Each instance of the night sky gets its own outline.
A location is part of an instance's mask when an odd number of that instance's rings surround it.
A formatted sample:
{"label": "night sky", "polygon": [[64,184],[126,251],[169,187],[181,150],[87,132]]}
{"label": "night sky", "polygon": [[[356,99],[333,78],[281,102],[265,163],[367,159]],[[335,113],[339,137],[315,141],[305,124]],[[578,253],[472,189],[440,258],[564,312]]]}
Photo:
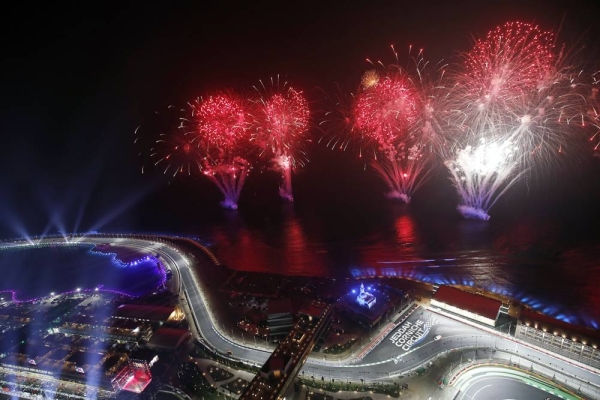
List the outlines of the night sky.
{"label": "night sky", "polygon": [[[279,74],[304,91],[314,105],[319,87],[332,92],[337,82],[344,91],[354,91],[366,66],[365,57],[393,62],[389,44],[394,44],[400,53],[411,45],[425,49],[428,60],[436,61],[443,58],[451,61],[459,51],[468,51],[472,39],[509,20],[535,21],[546,29],[559,29],[562,41],[586,47],[584,54],[597,54],[600,34],[599,8],[594,1],[509,1],[491,2],[479,0],[450,6],[449,2],[364,1],[352,6],[339,2],[277,2],[257,5],[211,2],[167,2],[111,3],[46,5],[41,9],[30,4],[12,5],[2,10],[0,26],[2,40],[0,129],[2,140],[0,155],[0,237],[50,231],[115,227],[134,230],[140,219],[148,217],[134,205],[154,203],[183,209],[191,204],[183,197],[170,195],[166,184],[150,176],[142,176],[133,141],[135,128],[145,123],[154,111],[170,104],[182,105],[201,94],[226,87],[247,90],[259,80]],[[218,199],[216,191],[200,184],[193,187],[190,197]],[[324,160],[314,168],[330,168]]]}

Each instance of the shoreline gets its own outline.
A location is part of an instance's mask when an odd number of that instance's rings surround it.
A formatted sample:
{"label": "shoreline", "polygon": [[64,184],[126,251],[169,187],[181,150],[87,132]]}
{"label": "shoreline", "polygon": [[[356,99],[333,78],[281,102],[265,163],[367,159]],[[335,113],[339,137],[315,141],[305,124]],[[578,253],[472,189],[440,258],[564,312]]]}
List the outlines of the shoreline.
{"label": "shoreline", "polygon": [[[408,290],[412,290],[417,297],[419,303],[428,306],[433,296],[433,290],[435,286],[442,286],[430,282],[426,282],[403,276],[387,277],[352,277],[340,278],[300,276],[287,276],[283,274],[242,271],[236,270],[220,263],[214,253],[208,248],[193,240],[186,239],[188,244],[192,243],[210,260],[214,268],[219,268],[221,274],[229,274],[228,279],[238,274],[255,275],[259,277],[278,277],[292,282],[291,286],[298,286],[307,281],[328,282],[336,286],[347,284],[353,284],[358,285],[362,282],[394,283],[394,286],[402,286]],[[560,325],[570,327],[577,336],[583,332],[591,337],[599,336],[593,327],[566,322],[557,319],[551,315],[545,314],[521,302],[517,299],[498,293],[474,286],[448,284],[448,286],[473,294],[500,301],[508,307],[508,317],[512,319],[515,324],[519,320],[521,312],[525,310],[555,321]],[[213,291],[217,288],[209,286],[204,288],[205,292],[215,299],[210,303],[216,305],[215,310],[221,322],[227,321],[230,311],[222,305],[226,299],[221,293]],[[229,332],[235,332],[237,326],[233,320],[223,326]],[[243,340],[237,332],[236,339]],[[498,325],[494,329],[503,329]],[[206,282],[203,277],[200,282]]]}
{"label": "shoreline", "polygon": [[[36,248],[46,248],[59,246],[64,247],[88,247],[86,254],[93,256],[110,257],[110,262],[120,268],[126,268],[131,267],[143,262],[149,262],[156,258],[152,255],[146,255],[136,250],[121,246],[114,246],[110,243],[99,244],[75,242],[63,242],[59,243],[53,243],[35,244]],[[12,300],[5,300],[7,304],[13,302],[18,304],[23,303],[34,303],[49,298],[57,296],[66,296],[82,294],[92,294],[100,292],[131,299],[143,297],[162,287],[166,282],[166,274],[164,266],[160,263],[161,267],[159,273],[161,278],[156,286],[144,293],[138,294],[132,294],[120,289],[108,288],[103,284],[99,284],[92,288],[81,288],[59,292],[53,292],[44,295],[25,298],[19,298],[20,291],[16,289],[0,289],[0,296],[4,294],[10,294]],[[15,250],[28,250],[27,245],[1,246],[2,242],[0,242],[0,251]],[[106,249],[101,247],[106,245]]]}
{"label": "shoreline", "polygon": [[[431,300],[431,295],[427,296],[426,291],[430,291],[437,284],[416,279],[406,276],[363,276],[357,277],[347,276],[342,278],[338,277],[313,277],[309,275],[294,275],[290,276],[273,272],[269,273],[240,270],[234,269],[222,263],[211,249],[195,240],[187,237],[169,236],[159,236],[140,234],[133,234],[128,236],[144,240],[160,239],[172,243],[182,242],[200,252],[214,267],[218,267],[222,271],[218,274],[223,278],[239,273],[263,276],[275,276],[300,282],[308,280],[339,282],[384,281],[399,281],[411,285],[429,288],[422,292],[422,297]],[[560,322],[587,330],[594,331],[593,327],[561,321],[551,315],[542,312],[514,298],[476,286],[445,284],[444,285],[454,287],[470,293],[479,294],[485,297],[499,300],[516,308],[525,309],[538,313],[548,318],[555,319]],[[112,247],[111,243],[92,244],[82,243],[76,240],[64,242],[64,238],[60,237],[61,241],[54,243],[47,243],[35,246],[51,247],[56,245],[79,246],[91,246],[90,254],[112,255],[114,260],[120,263],[125,263],[125,259],[130,258],[111,250],[133,251],[115,243],[115,248],[98,249],[98,246],[108,246]],[[0,250],[9,249],[13,247],[22,248],[26,247],[28,242],[23,238],[18,241],[12,241],[13,246],[1,246],[4,242],[0,241]],[[99,238],[103,237],[114,238],[120,234],[92,234],[90,238]],[[10,289],[0,291],[0,293],[10,293],[14,296],[15,291]],[[145,295],[130,295],[123,292],[129,298],[143,297]],[[23,300],[13,300],[19,302],[32,302],[38,298]],[[120,291],[111,289],[99,289],[104,291],[121,293]],[[70,235],[69,238],[76,239],[77,235]],[[80,291],[92,291],[95,289],[83,289]],[[212,291],[204,285],[207,292]],[[71,290],[63,293],[68,295]]]}

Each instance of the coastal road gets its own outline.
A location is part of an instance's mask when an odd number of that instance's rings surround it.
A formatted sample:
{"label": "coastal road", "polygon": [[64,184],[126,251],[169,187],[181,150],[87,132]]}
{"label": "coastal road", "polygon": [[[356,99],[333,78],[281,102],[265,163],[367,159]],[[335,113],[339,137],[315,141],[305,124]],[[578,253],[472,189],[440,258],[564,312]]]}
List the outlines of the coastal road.
{"label": "coastal road", "polygon": [[[504,334],[426,309],[419,306],[408,318],[394,326],[374,349],[360,359],[328,360],[310,356],[303,368],[305,375],[329,379],[374,382],[388,381],[394,377],[406,375],[442,354],[462,349],[479,349],[479,353],[485,352],[484,348],[508,352],[511,361],[523,368],[533,368],[550,376],[554,372],[566,377],[565,383],[575,387],[589,381],[590,390],[596,390],[594,386],[600,384],[600,377],[595,370],[518,341]],[[231,351],[233,358],[255,365],[262,365],[271,353],[262,347],[233,342],[219,327],[218,317],[210,312],[210,307],[192,270],[193,262],[201,265],[209,260],[194,260],[190,254],[183,254],[172,246],[145,236],[114,235],[110,236],[78,238],[72,240],[92,244],[111,242],[120,245],[136,248],[141,252],[161,255],[162,259],[180,278],[181,288],[203,342],[223,353]],[[64,239],[44,239],[42,243],[66,244]],[[3,243],[0,247],[15,245]]]}

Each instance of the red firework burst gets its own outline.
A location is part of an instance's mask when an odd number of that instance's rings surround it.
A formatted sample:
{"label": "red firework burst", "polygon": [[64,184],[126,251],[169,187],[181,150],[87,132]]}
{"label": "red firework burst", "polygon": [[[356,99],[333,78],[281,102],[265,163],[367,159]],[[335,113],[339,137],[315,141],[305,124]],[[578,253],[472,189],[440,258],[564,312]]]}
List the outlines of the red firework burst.
{"label": "red firework burst", "polygon": [[265,116],[264,127],[268,131],[274,135],[273,140],[282,144],[287,143],[303,134],[307,130],[309,117],[308,103],[301,93],[290,87],[285,96],[281,94],[275,94],[265,103],[264,112]]}
{"label": "red firework burst", "polygon": [[402,73],[393,76],[389,76],[368,87],[357,96],[353,109],[356,126],[362,134],[381,143],[388,143],[394,140],[404,133],[419,118],[418,95],[411,82]]}
{"label": "red firework burst", "polygon": [[278,91],[270,95],[263,95],[257,102],[261,107],[257,121],[258,134],[257,139],[259,146],[266,150],[268,157],[285,157],[290,159],[293,165],[298,163],[303,164],[303,160],[298,158],[298,153],[302,153],[302,142],[306,140],[310,118],[308,103],[302,92],[288,86],[284,85],[284,90]]}
{"label": "red firework burst", "polygon": [[244,102],[241,98],[232,94],[221,94],[197,100],[193,108],[193,112],[200,141],[205,142],[207,146],[212,146],[222,149],[233,147],[246,137],[249,131],[249,114]]}
{"label": "red firework burst", "polygon": [[557,58],[555,54],[554,33],[550,31],[543,31],[536,25],[519,22],[508,22],[488,33],[485,39],[480,39],[476,41],[473,49],[465,55],[467,70],[466,74],[472,94],[484,98],[488,101],[498,97],[508,97],[517,96],[527,91],[545,86],[547,81],[553,74]]}

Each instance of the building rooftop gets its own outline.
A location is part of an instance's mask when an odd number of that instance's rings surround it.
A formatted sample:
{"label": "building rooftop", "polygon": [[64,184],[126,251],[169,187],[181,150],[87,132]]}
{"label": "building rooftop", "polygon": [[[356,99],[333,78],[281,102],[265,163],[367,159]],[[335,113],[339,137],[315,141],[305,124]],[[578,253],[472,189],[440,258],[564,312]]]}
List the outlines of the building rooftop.
{"label": "building rooftop", "polygon": [[310,304],[306,305],[299,310],[299,313],[302,314],[313,317],[318,318],[320,318],[323,314],[326,308],[327,308],[327,304],[317,301],[312,301]]}
{"label": "building rooftop", "polygon": [[283,299],[270,300],[268,301],[267,310],[267,315],[271,316],[279,314],[293,314],[293,307],[292,302],[290,298],[281,298]]}
{"label": "building rooftop", "polygon": [[163,327],[154,332],[148,343],[148,347],[160,349],[168,349],[173,350],[177,348],[187,340],[192,334],[188,331],[183,329],[165,328]]}

